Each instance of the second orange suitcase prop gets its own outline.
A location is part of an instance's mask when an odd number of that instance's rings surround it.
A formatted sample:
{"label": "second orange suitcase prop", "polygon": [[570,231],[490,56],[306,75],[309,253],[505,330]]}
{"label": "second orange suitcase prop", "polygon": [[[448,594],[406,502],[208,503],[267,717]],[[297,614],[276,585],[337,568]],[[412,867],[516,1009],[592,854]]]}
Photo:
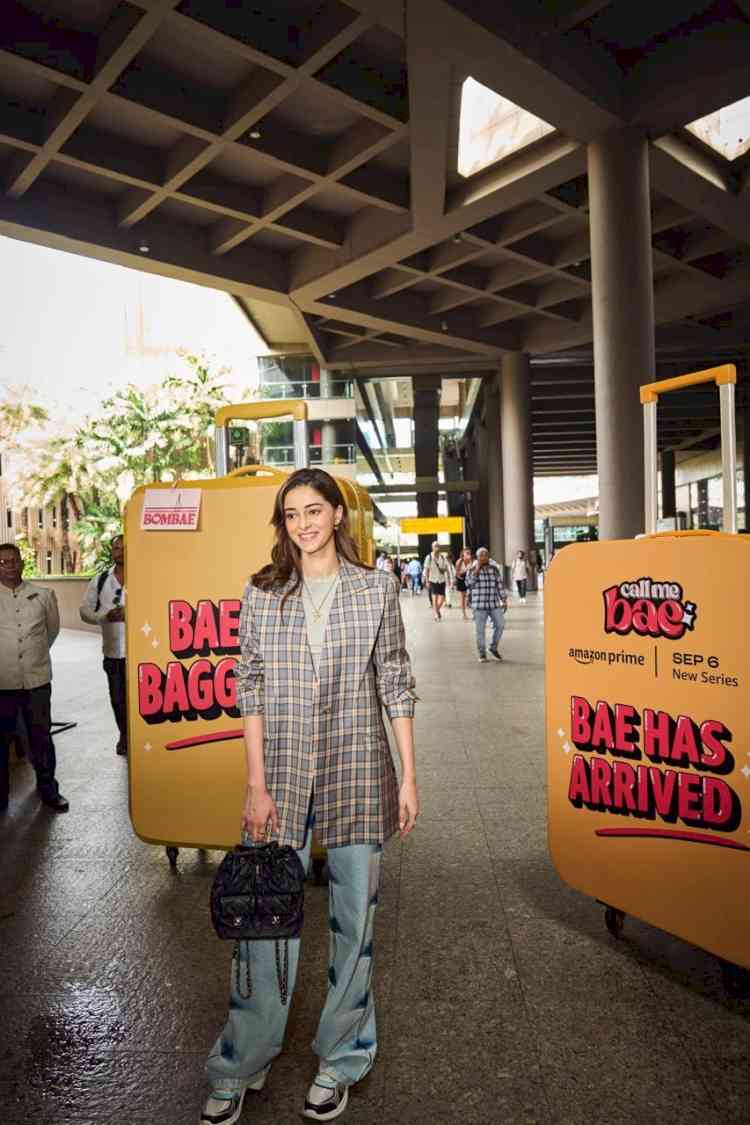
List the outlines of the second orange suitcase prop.
{"label": "second orange suitcase prop", "polygon": [[[550,855],[563,880],[608,905],[607,924],[616,934],[629,913],[699,946],[734,965],[750,968],[750,678],[747,617],[750,541],[736,533],[736,484],[734,428],[734,368],[730,365],[641,388],[646,420],[646,537],[569,546],[556,557],[545,579],[546,732]],[[708,381],[718,383],[721,395],[724,496],[724,532],[656,533],[656,404],[661,393]]]}

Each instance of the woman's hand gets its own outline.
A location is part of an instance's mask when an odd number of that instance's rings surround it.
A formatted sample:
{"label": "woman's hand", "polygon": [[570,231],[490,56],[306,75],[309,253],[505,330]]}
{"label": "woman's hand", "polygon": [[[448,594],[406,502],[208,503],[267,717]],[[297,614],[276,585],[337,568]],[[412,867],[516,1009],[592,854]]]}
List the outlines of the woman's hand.
{"label": "woman's hand", "polygon": [[248,786],[245,804],[241,820],[242,828],[254,842],[262,842],[265,837],[267,826],[270,821],[272,833],[277,837],[279,830],[279,821],[278,812],[271,796],[267,789],[260,790],[252,786]]}
{"label": "woman's hand", "polygon": [[415,826],[420,810],[419,799],[417,791],[416,781],[404,781],[400,787],[399,798],[399,824],[401,840],[405,839]]}

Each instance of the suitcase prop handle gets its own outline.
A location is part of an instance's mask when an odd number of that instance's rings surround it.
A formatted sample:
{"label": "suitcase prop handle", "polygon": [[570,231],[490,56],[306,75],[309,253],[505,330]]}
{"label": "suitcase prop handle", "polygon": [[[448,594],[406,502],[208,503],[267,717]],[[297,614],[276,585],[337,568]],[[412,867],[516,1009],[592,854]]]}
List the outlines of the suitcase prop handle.
{"label": "suitcase prop handle", "polygon": [[259,464],[243,466],[233,470],[226,474],[228,478],[235,478],[243,476],[260,474],[270,477],[276,483],[280,485],[286,480],[287,474],[283,472],[274,466]]}
{"label": "suitcase prop handle", "polygon": [[[307,466],[307,430],[308,404],[304,399],[290,399],[276,402],[268,401],[249,403],[231,404],[223,407],[214,415],[216,476],[227,476],[229,460],[228,426],[231,420],[259,420],[286,417],[291,415],[293,420],[294,440],[295,468],[303,468]],[[256,469],[261,467],[247,467]]]}
{"label": "suitcase prop handle", "polygon": [[644,410],[644,469],[645,497],[645,530],[647,535],[657,534],[658,494],[657,409],[660,395],[706,383],[715,383],[719,389],[720,405],[723,495],[723,530],[734,535],[737,531],[737,500],[735,406],[736,367],[732,363],[640,386],[640,400]]}

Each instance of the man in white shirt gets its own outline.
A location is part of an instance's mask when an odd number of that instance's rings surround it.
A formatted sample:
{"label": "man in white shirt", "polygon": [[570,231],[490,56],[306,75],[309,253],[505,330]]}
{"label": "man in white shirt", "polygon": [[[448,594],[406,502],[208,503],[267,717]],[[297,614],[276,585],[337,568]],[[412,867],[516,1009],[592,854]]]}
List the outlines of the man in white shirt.
{"label": "man in white shirt", "polygon": [[446,557],[441,553],[439,541],[435,541],[432,545],[432,552],[426,557],[422,570],[422,581],[427,585],[434,619],[436,622],[442,620],[441,610],[445,600],[446,590],[446,585],[449,580],[449,569]]}
{"label": "man in white shirt", "polygon": [[0,812],[7,808],[9,791],[9,770],[8,755],[10,739],[16,729],[19,713],[23,717],[28,736],[30,757],[36,773],[38,793],[43,804],[57,812],[67,812],[70,803],[60,794],[56,776],[56,757],[51,735],[51,674],[50,649],[59,632],[59,613],[54,591],[24,582],[22,578],[23,563],[20,551],[15,543],[0,545]]}
{"label": "man in white shirt", "polygon": [[111,541],[111,552],[114,565],[90,581],[79,614],[84,622],[102,626],[103,666],[108,680],[110,700],[119,733],[116,749],[117,755],[127,756],[127,725],[125,635],[124,541],[122,535],[118,535]]}

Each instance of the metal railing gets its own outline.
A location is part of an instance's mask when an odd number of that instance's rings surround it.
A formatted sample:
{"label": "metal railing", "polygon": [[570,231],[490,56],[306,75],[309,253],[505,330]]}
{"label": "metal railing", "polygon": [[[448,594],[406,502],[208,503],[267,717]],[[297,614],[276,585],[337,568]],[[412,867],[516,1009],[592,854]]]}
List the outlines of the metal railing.
{"label": "metal railing", "polygon": [[[309,465],[322,464],[353,464],[356,460],[356,446],[352,444],[335,444],[329,447],[325,446],[326,460],[323,460],[324,447],[317,445],[308,445],[308,461]],[[294,445],[275,445],[273,446],[263,446],[261,459],[263,463],[270,465],[289,466],[295,466]]]}
{"label": "metal railing", "polygon": [[324,382],[292,381],[262,381],[258,387],[263,397],[274,399],[293,398],[300,399],[340,398],[349,399],[354,398],[354,384],[352,380],[341,380],[329,379]]}

